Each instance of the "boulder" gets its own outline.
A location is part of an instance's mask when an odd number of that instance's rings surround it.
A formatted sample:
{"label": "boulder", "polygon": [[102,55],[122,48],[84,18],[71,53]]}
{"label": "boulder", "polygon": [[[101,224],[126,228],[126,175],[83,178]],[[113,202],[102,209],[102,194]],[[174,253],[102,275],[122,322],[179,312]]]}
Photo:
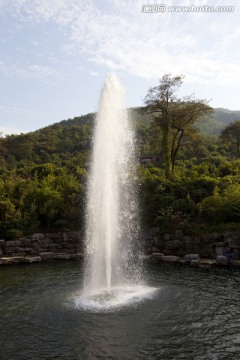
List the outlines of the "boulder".
{"label": "boulder", "polygon": [[193,260],[200,260],[200,258],[198,254],[189,254],[185,255],[184,259],[187,261],[189,261],[189,262]]}
{"label": "boulder", "polygon": [[5,243],[5,247],[14,247],[15,245],[15,241],[6,241]]}
{"label": "boulder", "polygon": [[227,265],[229,264],[229,260],[228,257],[227,257],[223,255],[217,255],[216,260],[216,264],[223,265]]}
{"label": "boulder", "polygon": [[41,262],[42,260],[43,259],[39,256],[25,256],[24,259],[25,263],[32,263]]}
{"label": "boulder", "polygon": [[0,242],[0,248],[3,248],[5,245],[5,240],[1,239]]}
{"label": "boulder", "polygon": [[180,230],[176,230],[175,233],[175,238],[179,240],[182,240],[183,238],[183,231],[179,229]]}
{"label": "boulder", "polygon": [[180,257],[179,256],[170,255],[162,257],[162,261],[168,263],[177,263],[180,259]]}
{"label": "boulder", "polygon": [[182,265],[185,265],[189,263],[190,262],[184,259],[180,259],[178,263]]}
{"label": "boulder", "polygon": [[22,238],[21,241],[21,246],[24,247],[31,247],[31,240],[26,238]]}
{"label": "boulder", "polygon": [[196,268],[200,267],[199,266],[200,260],[191,260],[190,262],[190,266]]}
{"label": "boulder", "polygon": [[233,266],[240,267],[240,260],[230,260],[230,264]]}
{"label": "boulder", "polygon": [[159,252],[155,252],[153,253],[152,254],[152,259],[162,260],[165,256],[165,254]]}
{"label": "boulder", "polygon": [[54,258],[58,260],[68,260],[76,258],[76,254],[59,253],[58,253],[54,255]]}
{"label": "boulder", "polygon": [[22,256],[17,256],[13,257],[1,257],[0,260],[0,264],[7,265],[14,265],[22,263],[24,263],[24,257]]}
{"label": "boulder", "polygon": [[200,260],[199,264],[201,268],[210,268],[216,265],[216,260],[214,259],[204,259]]}
{"label": "boulder", "polygon": [[52,260],[54,259],[54,253],[52,252],[42,252],[40,253],[39,254],[39,255],[42,259],[43,261]]}

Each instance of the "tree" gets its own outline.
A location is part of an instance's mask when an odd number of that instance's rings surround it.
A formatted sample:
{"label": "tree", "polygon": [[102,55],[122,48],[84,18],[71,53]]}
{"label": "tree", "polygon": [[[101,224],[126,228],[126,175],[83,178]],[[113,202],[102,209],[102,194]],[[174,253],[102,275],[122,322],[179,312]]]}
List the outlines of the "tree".
{"label": "tree", "polygon": [[179,98],[175,95],[177,90],[182,84],[183,80],[183,75],[173,77],[169,74],[165,74],[159,81],[159,85],[155,87],[150,88],[144,100],[145,106],[139,110],[153,115],[152,118],[151,124],[148,130],[153,129],[160,129],[162,137],[161,143],[163,158],[165,166],[165,174],[168,179],[174,174],[174,167],[180,147],[183,142],[187,143],[190,141],[194,141],[194,135],[200,130],[195,126],[197,122],[213,112],[212,108],[203,100],[195,99],[194,96],[190,96]]}
{"label": "tree", "polygon": [[239,159],[240,157],[240,120],[230,124],[223,129],[220,135],[220,139],[221,139],[223,143],[230,145],[235,151],[236,154]]}

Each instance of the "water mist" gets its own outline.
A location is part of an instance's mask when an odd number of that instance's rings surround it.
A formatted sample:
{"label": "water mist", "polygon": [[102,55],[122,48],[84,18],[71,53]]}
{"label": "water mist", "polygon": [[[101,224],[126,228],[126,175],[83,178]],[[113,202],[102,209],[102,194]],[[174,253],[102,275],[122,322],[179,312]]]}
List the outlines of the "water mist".
{"label": "water mist", "polygon": [[135,189],[136,175],[135,143],[134,134],[127,112],[124,108],[124,92],[115,75],[109,74],[102,89],[95,126],[92,161],[88,184],[86,219],[86,234],[84,287],[80,301],[95,306],[102,305],[117,306],[130,301],[145,292],[145,288],[141,286],[141,267],[139,263],[139,228],[137,198]]}

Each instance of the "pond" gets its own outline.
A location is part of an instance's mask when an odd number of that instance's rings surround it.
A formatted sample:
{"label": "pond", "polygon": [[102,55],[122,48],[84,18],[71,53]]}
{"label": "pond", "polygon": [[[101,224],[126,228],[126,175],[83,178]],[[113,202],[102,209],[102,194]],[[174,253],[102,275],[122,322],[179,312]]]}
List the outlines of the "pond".
{"label": "pond", "polygon": [[209,271],[171,265],[146,264],[146,282],[148,286],[158,289],[151,296],[143,297],[142,301],[133,302],[126,306],[103,311],[99,310],[94,311],[76,307],[73,298],[82,287],[82,261],[49,262],[35,265],[0,267],[0,344],[1,360],[56,359],[112,359],[116,360],[157,359],[240,359],[240,270],[218,269]]}

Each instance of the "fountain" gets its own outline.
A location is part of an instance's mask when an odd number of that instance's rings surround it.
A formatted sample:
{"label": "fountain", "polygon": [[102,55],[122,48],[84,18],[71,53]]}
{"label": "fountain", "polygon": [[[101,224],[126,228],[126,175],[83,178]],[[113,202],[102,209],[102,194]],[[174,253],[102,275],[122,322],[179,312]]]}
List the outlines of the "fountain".
{"label": "fountain", "polygon": [[95,128],[93,153],[91,170],[88,185],[88,199],[86,215],[86,239],[84,287],[80,301],[88,305],[104,307],[114,306],[134,300],[145,293],[145,288],[142,284],[138,250],[139,226],[137,200],[134,183],[136,179],[136,164],[134,150],[134,133],[128,118],[127,112],[124,108],[124,92],[115,75],[109,74],[105,82],[101,94]]}

